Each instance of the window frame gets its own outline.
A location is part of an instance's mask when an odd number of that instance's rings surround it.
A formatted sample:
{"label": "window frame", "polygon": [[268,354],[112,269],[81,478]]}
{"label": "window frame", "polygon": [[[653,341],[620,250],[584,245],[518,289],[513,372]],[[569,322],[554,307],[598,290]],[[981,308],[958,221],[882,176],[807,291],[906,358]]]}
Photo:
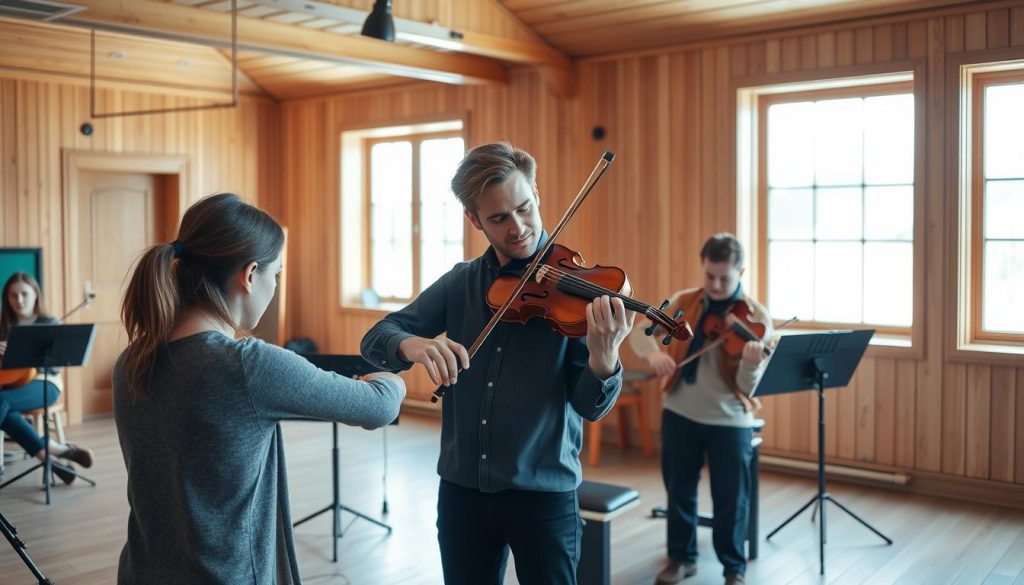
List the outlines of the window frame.
{"label": "window frame", "polygon": [[[922,299],[921,272],[921,239],[920,224],[922,220],[920,208],[921,190],[921,153],[922,119],[915,75],[912,79],[890,80],[880,79],[826,87],[805,87],[786,90],[758,92],[754,97],[756,112],[754,127],[756,145],[755,198],[756,245],[759,251],[754,258],[757,290],[770,308],[771,300],[767,298],[768,292],[768,149],[767,111],[770,106],[784,103],[849,98],[861,98],[910,93],[915,102],[914,123],[914,177],[912,185],[913,199],[913,224],[912,247],[913,270],[911,277],[913,287],[911,325],[904,327],[858,322],[800,321],[791,329],[802,331],[822,331],[855,327],[875,329],[877,334],[873,343],[880,341],[877,336],[892,339],[901,348],[919,346],[918,337],[923,313],[918,309]],[[785,322],[788,316],[772,315],[777,326]]]}
{"label": "window frame", "polygon": [[978,67],[968,67],[965,89],[968,93],[961,107],[961,119],[968,124],[968,128],[962,130],[963,165],[960,171],[968,175],[963,186],[966,192],[961,194],[964,209],[969,210],[968,217],[960,220],[968,226],[968,232],[961,243],[961,256],[967,259],[966,266],[962,267],[961,275],[966,277],[967,323],[961,323],[961,346],[980,345],[1008,348],[1016,347],[1024,351],[1024,333],[1019,334],[988,331],[983,330],[984,234],[985,188],[984,150],[985,132],[985,113],[984,92],[987,87],[1024,84],[1024,61],[1010,67],[991,70],[988,64]]}
{"label": "window frame", "polygon": [[[399,142],[410,142],[412,146],[412,191],[411,195],[412,247],[412,294],[408,298],[388,296],[380,296],[381,304],[407,305],[421,294],[420,281],[422,270],[421,264],[420,219],[420,144],[427,140],[453,138],[462,138],[465,146],[465,133],[462,129],[415,132],[390,136],[370,137],[364,138],[362,146],[364,168],[363,173],[362,229],[363,245],[363,288],[372,289],[373,279],[373,258],[372,195],[371,191],[372,179],[372,162],[371,151],[374,145],[382,143]],[[463,256],[465,256],[466,237],[464,227],[463,240]]]}

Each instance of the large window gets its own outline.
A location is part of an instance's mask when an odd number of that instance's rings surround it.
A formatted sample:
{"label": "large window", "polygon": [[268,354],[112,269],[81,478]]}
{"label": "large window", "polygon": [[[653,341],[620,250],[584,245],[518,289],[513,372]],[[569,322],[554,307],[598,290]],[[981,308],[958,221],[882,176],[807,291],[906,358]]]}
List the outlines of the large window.
{"label": "large window", "polygon": [[463,237],[464,229],[462,207],[450,190],[450,180],[466,151],[461,133],[437,132],[365,140],[366,182],[366,221],[364,250],[367,255],[364,287],[373,291],[384,302],[408,302],[464,257]]}
{"label": "large window", "polygon": [[972,322],[972,341],[1024,343],[1024,196],[1024,70],[1017,70],[980,74],[974,77],[970,104],[972,120],[970,168],[970,274]]}
{"label": "large window", "polygon": [[759,285],[772,314],[779,318],[797,317],[804,323],[825,326],[865,324],[893,334],[909,334],[913,320],[914,278],[914,227],[915,109],[911,82],[759,95],[758,100],[758,171]]}

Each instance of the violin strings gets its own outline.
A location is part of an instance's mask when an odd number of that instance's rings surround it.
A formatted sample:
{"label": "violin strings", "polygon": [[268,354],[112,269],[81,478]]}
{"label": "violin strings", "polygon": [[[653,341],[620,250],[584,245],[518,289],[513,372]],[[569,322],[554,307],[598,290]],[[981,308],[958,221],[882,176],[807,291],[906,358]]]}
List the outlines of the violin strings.
{"label": "violin strings", "polygon": [[668,315],[650,305],[625,296],[585,280],[551,265],[544,265],[547,269],[547,273],[553,274],[552,280],[557,283],[564,280],[591,294],[598,293],[607,294],[621,299],[629,303],[635,303],[643,306],[645,315],[661,321],[663,325],[670,322],[675,323]]}

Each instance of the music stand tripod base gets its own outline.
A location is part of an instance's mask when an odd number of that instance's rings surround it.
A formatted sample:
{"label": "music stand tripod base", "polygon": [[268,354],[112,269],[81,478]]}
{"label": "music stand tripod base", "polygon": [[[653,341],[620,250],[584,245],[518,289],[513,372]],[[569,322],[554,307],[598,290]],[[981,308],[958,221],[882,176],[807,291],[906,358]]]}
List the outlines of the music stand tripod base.
{"label": "music stand tripod base", "polygon": [[332,512],[333,521],[332,532],[332,562],[338,562],[338,541],[343,535],[344,531],[341,526],[341,512],[344,511],[386,529],[389,536],[393,530],[391,526],[354,509],[340,503],[340,483],[339,479],[340,463],[338,444],[338,423],[332,420],[332,487],[333,497],[332,502],[325,507],[293,523],[294,528],[326,512]]}

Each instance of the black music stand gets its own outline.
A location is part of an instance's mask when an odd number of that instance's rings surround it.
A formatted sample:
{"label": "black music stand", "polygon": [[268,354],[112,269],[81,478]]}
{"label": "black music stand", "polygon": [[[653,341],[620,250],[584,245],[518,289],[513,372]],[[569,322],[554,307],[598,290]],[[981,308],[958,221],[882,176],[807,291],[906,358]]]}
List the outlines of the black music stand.
{"label": "black music stand", "polygon": [[[43,393],[44,413],[44,461],[0,485],[0,490],[42,466],[44,470],[43,476],[46,495],[46,504],[50,505],[50,485],[52,481],[52,472],[49,454],[48,403],[48,371],[50,367],[83,365],[87,362],[95,335],[95,325],[40,325],[18,326],[11,329],[1,369],[42,368],[44,375]],[[45,577],[25,551],[25,543],[18,537],[16,528],[0,513],[0,530],[13,548],[35,577],[40,585],[52,585],[52,581]],[[83,476],[78,476],[95,487],[96,483]]]}
{"label": "black music stand", "polygon": [[[332,502],[323,508],[293,523],[296,527],[330,510],[333,516],[332,537],[333,548],[332,553],[332,562],[338,562],[338,540],[344,532],[341,526],[341,510],[386,529],[389,535],[393,531],[391,526],[342,504],[340,500],[340,482],[339,478],[340,462],[338,444],[338,422],[330,421],[332,425]],[[381,370],[357,355],[300,354],[320,369],[337,373],[347,377],[354,377],[376,372]],[[382,509],[382,513],[387,515],[386,484]],[[386,458],[385,460],[385,483],[386,481]],[[390,424],[397,424],[397,419]]]}
{"label": "black music stand", "polygon": [[826,542],[826,522],[824,502],[831,502],[891,545],[894,542],[839,502],[826,491],[825,466],[825,388],[846,387],[860,361],[875,330],[859,330],[783,336],[771,356],[765,372],[754,392],[761,396],[813,389],[818,392],[818,493],[781,524],[767,535],[768,540],[813,504],[820,512],[819,537],[819,552],[820,574],[824,575],[824,546]]}
{"label": "black music stand", "polygon": [[43,394],[44,460],[24,472],[0,485],[0,490],[42,466],[46,505],[51,504],[50,489],[52,481],[52,466],[57,465],[67,472],[75,475],[95,487],[97,483],[72,469],[51,461],[49,456],[48,379],[48,369],[54,367],[80,366],[87,363],[95,336],[95,324],[77,324],[73,325],[36,325],[18,326],[11,329],[2,369],[38,368],[43,370],[44,376]]}

